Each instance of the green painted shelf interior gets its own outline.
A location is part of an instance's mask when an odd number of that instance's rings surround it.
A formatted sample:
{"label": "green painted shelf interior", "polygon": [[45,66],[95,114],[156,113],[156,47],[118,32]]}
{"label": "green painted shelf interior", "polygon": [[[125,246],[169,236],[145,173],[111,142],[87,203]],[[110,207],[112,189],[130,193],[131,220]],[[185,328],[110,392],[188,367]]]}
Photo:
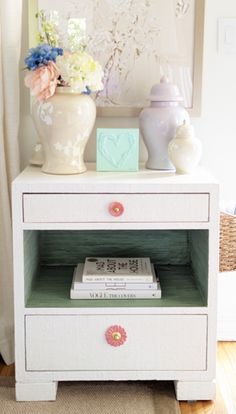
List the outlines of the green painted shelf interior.
{"label": "green painted shelf interior", "polygon": [[162,299],[139,299],[93,300],[71,300],[69,296],[72,277],[74,267],[68,266],[41,266],[36,279],[30,296],[27,302],[27,307],[101,307],[180,307],[205,306],[204,300],[195,282],[190,266],[175,266],[160,266],[157,271],[160,278],[162,289]]}
{"label": "green painted shelf interior", "polygon": [[[25,230],[24,235],[25,277],[25,302],[27,307],[34,308],[69,307],[73,308],[82,307],[198,307],[207,306],[208,270],[208,230],[111,230],[87,231]],[[154,264],[160,280],[162,289],[162,299],[132,299],[94,300],[70,300],[70,289],[74,267],[78,263],[83,263],[86,256],[115,257],[150,257]]]}

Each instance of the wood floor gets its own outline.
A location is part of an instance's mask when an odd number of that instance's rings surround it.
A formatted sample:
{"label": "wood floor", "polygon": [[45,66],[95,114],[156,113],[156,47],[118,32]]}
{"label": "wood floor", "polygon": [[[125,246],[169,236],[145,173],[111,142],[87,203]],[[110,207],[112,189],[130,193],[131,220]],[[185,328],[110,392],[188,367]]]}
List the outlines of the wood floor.
{"label": "wood floor", "polygon": [[[236,342],[218,342],[217,367],[217,391],[216,400],[213,402],[201,402],[201,401],[194,403],[180,402],[181,414],[236,414]],[[0,358],[0,376],[14,376],[14,365],[8,366],[4,365],[3,361]]]}
{"label": "wood floor", "polygon": [[218,342],[217,357],[217,372],[216,376],[217,388],[216,400],[213,402],[204,402],[200,401],[196,403],[190,404],[186,402],[180,402],[181,414],[236,414],[236,342]]}

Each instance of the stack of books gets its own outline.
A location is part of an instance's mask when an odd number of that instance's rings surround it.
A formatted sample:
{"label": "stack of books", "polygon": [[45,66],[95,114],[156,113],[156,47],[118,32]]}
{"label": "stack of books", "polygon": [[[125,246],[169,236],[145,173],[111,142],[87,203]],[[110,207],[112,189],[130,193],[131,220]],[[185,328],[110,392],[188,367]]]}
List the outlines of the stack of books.
{"label": "stack of books", "polygon": [[161,289],[160,282],[155,272],[154,267],[148,258],[103,258],[87,257],[84,264],[80,263],[75,267],[70,293],[70,299],[132,299],[161,298]]}

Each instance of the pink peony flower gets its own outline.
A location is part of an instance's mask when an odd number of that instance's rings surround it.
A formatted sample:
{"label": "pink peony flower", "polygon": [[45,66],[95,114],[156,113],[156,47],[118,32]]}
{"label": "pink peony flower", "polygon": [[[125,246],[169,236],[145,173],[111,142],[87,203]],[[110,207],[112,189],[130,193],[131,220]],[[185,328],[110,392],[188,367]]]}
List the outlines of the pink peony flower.
{"label": "pink peony flower", "polygon": [[58,69],[54,62],[50,61],[47,65],[41,66],[34,70],[29,72],[25,77],[25,86],[30,88],[32,96],[36,96],[37,100],[40,102],[44,101],[51,97],[55,92],[57,84],[58,78],[60,74]]}

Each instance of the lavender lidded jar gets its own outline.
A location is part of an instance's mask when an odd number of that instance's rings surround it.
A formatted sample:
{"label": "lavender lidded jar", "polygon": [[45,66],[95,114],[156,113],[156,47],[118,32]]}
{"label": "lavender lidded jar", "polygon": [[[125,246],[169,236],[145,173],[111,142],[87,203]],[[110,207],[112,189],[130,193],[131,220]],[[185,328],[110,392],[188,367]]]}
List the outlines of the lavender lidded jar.
{"label": "lavender lidded jar", "polygon": [[178,126],[182,125],[184,121],[189,122],[189,115],[185,108],[182,105],[183,98],[180,94],[177,86],[169,82],[169,80],[163,75],[159,84],[154,85],[151,89],[150,98],[151,103],[149,107],[142,110],[139,116],[139,126],[146,146],[148,151],[148,159],[146,163],[146,168],[157,170],[173,170],[174,168],[168,156],[168,144],[175,136],[176,130]]}

